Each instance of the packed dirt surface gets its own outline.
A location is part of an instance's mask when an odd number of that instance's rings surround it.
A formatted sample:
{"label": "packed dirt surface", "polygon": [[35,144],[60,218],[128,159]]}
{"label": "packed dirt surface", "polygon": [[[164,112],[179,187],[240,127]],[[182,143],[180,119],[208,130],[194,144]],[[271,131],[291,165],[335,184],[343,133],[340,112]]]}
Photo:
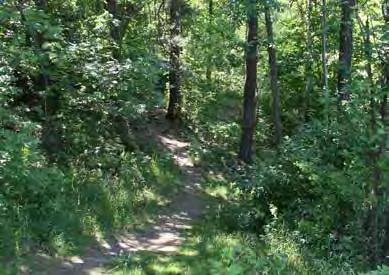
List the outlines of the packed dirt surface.
{"label": "packed dirt surface", "polygon": [[[173,253],[178,250],[184,238],[185,230],[190,229],[193,222],[200,217],[205,206],[200,194],[199,186],[201,178],[201,169],[195,166],[189,156],[190,143],[180,140],[169,128],[161,115],[154,119],[153,126],[148,129],[147,138],[154,138],[160,150],[165,150],[169,152],[178,168],[182,171],[183,177],[182,187],[178,193],[171,199],[171,203],[164,210],[163,208],[154,223],[149,225],[143,232],[137,233],[126,231],[118,232],[111,237],[111,240],[100,240],[100,246],[87,249],[84,255],[71,257],[63,259],[56,259],[54,264],[52,259],[43,255],[38,256],[39,274],[54,274],[58,275],[77,274],[103,274],[110,273],[106,266],[116,258],[122,255],[129,255],[141,251],[145,251],[163,253]],[[31,274],[27,270],[21,273]]]}

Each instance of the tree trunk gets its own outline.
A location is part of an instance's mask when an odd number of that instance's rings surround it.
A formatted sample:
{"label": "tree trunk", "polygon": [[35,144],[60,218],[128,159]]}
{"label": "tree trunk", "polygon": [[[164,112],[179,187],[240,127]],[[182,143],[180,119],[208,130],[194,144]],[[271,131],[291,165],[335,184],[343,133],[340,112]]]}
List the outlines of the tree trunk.
{"label": "tree trunk", "polygon": [[324,97],[325,99],[325,109],[324,111],[326,119],[328,122],[329,107],[329,103],[330,99],[328,87],[328,78],[327,57],[327,32],[328,28],[327,23],[327,9],[326,0],[322,0],[322,7],[321,22],[322,34],[321,38],[322,42],[322,51],[321,55],[322,61],[322,70],[323,76],[322,74],[323,81],[322,81]]}
{"label": "tree trunk", "polygon": [[[380,113],[381,127],[383,127],[383,131],[382,138],[380,144],[380,155],[384,154],[385,150],[387,150],[388,134],[388,119],[387,115],[388,111],[388,105],[389,83],[389,52],[388,50],[389,46],[389,42],[385,42],[383,46],[382,68],[381,85],[381,90],[382,98],[380,104]],[[389,250],[389,237],[387,233],[389,230],[389,225],[388,221],[389,213],[389,208],[386,206],[382,211],[381,227],[386,233],[382,240],[383,244],[383,249],[384,255],[388,255],[387,253]],[[382,7],[382,12],[384,20],[385,26],[389,26],[389,5],[388,0],[384,0]]]}
{"label": "tree trunk", "polygon": [[256,100],[257,78],[257,36],[258,22],[256,0],[250,0],[248,8],[248,30],[246,56],[246,80],[244,90],[243,118],[242,123],[242,134],[239,155],[240,159],[247,163],[252,161],[252,151],[256,121]]}
{"label": "tree trunk", "polygon": [[[208,7],[209,25],[210,29],[212,28],[213,16],[213,0],[208,0]],[[209,84],[211,82],[212,78],[212,64],[208,63],[207,65],[206,74],[206,78]]]}
{"label": "tree trunk", "polygon": [[208,10],[210,21],[212,21],[213,13],[213,0],[208,0]]}
{"label": "tree trunk", "polygon": [[[368,215],[367,224],[367,232],[370,239],[368,247],[368,254],[372,262],[377,264],[383,259],[385,250],[385,232],[387,224],[386,215],[386,210],[381,203],[385,200],[383,188],[383,176],[379,163],[386,146],[386,123],[385,119],[386,115],[387,93],[383,90],[383,100],[379,101],[380,96],[376,94],[373,84],[373,74],[372,65],[373,61],[371,37],[371,32],[369,20],[364,24],[357,13],[357,18],[363,35],[364,51],[366,62],[367,85],[370,96],[370,139],[372,143],[368,153],[370,164],[372,181],[368,196],[371,197],[371,203]],[[384,45],[384,53],[382,57],[383,62],[383,73],[381,87],[384,90],[387,85],[387,78],[388,74],[387,67],[388,60]],[[377,121],[381,119],[381,124]]]}
{"label": "tree trunk", "polygon": [[341,19],[340,28],[339,45],[338,80],[337,84],[338,96],[338,107],[340,107],[341,102],[349,98],[349,86],[351,78],[351,63],[352,59],[353,37],[353,21],[352,17],[354,4],[355,4],[354,0],[339,0],[341,9]]}
{"label": "tree trunk", "polygon": [[[370,152],[370,162],[372,178],[372,182],[370,191],[370,195],[372,198],[372,204],[370,208],[369,219],[369,228],[368,233],[371,240],[368,247],[370,256],[373,262],[378,262],[381,248],[381,244],[379,240],[380,222],[379,223],[380,216],[378,204],[380,200],[381,171],[379,167],[380,149],[377,150],[375,144]],[[363,35],[364,49],[365,58],[367,59],[366,68],[368,87],[368,92],[370,95],[370,116],[371,140],[375,140],[378,134],[378,129],[376,113],[376,109],[377,105],[373,87],[372,60],[372,48],[370,36],[370,29],[369,22],[367,19],[365,27],[362,22],[360,22]]]}
{"label": "tree trunk", "polygon": [[305,109],[304,111],[306,119],[309,115],[309,111],[311,103],[312,92],[313,88],[313,77],[312,66],[314,58],[313,59],[313,54],[312,31],[312,23],[311,16],[313,7],[312,2],[312,0],[307,0],[307,7],[306,30],[307,33],[306,36],[307,41],[306,44],[307,54],[305,66],[306,81],[305,90],[306,96]]}
{"label": "tree trunk", "polygon": [[[385,42],[383,51],[384,53],[382,59],[382,69],[381,86],[383,97],[382,99],[380,112],[382,124],[385,126],[387,125],[387,116],[388,104],[389,82],[389,50],[388,52],[389,46],[389,42]],[[382,11],[385,25],[389,27],[389,5],[388,0],[384,0],[384,2],[382,6]]]}
{"label": "tree trunk", "polygon": [[278,72],[276,54],[276,47],[274,42],[273,27],[271,16],[270,8],[268,4],[265,4],[265,20],[267,36],[268,48],[269,64],[269,68],[270,86],[272,94],[272,105],[271,103],[272,116],[274,127],[274,143],[278,145],[281,140],[282,134],[282,128],[280,114],[280,100],[278,82]]}
{"label": "tree trunk", "polygon": [[180,65],[180,53],[181,51],[179,43],[180,34],[181,4],[181,0],[171,0],[170,11],[170,58],[169,81],[169,85],[170,91],[168,108],[166,118],[173,120],[179,118],[180,111],[181,97],[181,92],[180,88],[181,84]]}

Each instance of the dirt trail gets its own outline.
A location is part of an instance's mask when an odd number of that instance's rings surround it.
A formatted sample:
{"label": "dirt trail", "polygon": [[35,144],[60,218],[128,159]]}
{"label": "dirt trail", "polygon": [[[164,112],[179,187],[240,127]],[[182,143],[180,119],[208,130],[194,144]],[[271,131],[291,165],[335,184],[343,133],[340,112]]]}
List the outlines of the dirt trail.
{"label": "dirt trail", "polygon": [[125,255],[141,251],[146,251],[164,253],[172,253],[178,250],[184,238],[184,231],[191,228],[193,221],[199,218],[204,208],[204,203],[199,194],[199,185],[201,178],[201,173],[200,168],[196,167],[191,160],[188,153],[190,144],[180,140],[174,135],[168,135],[166,130],[163,130],[162,124],[158,123],[159,119],[157,122],[158,126],[152,128],[152,132],[149,132],[157,142],[159,147],[170,152],[176,164],[180,169],[184,176],[183,187],[181,191],[173,197],[170,205],[166,207],[165,211],[157,217],[155,223],[150,225],[146,230],[140,233],[135,233],[123,231],[114,235],[110,241],[102,240],[100,248],[91,248],[81,257],[74,257],[63,260],[45,270],[46,274],[66,275],[71,274],[106,274],[108,271],[105,266],[118,256]]}

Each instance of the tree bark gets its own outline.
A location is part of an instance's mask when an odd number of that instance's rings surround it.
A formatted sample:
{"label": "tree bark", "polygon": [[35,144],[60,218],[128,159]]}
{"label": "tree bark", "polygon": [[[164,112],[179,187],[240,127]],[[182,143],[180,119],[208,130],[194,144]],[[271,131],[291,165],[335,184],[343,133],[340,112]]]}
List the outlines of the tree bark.
{"label": "tree bark", "polygon": [[169,97],[169,101],[167,113],[167,119],[174,120],[178,118],[180,114],[181,94],[181,83],[180,60],[180,53],[181,51],[179,43],[181,24],[181,12],[182,0],[171,0],[170,7],[170,52],[169,85],[170,90]]}
{"label": "tree bark", "polygon": [[340,0],[341,14],[340,32],[339,39],[339,53],[337,89],[338,95],[338,107],[340,107],[341,102],[349,98],[349,86],[351,78],[352,49],[353,47],[353,8],[355,4],[354,0]]}
{"label": "tree bark", "polygon": [[309,111],[311,103],[312,92],[313,88],[313,74],[312,70],[313,58],[313,54],[312,31],[312,20],[311,18],[313,6],[312,4],[312,0],[307,0],[307,8],[306,29],[306,33],[307,31],[306,38],[307,39],[306,46],[307,52],[305,68],[306,80],[305,90],[306,96],[305,109],[304,111],[306,119],[309,115]]}
{"label": "tree bark", "polygon": [[257,37],[258,21],[256,0],[250,0],[248,8],[248,30],[246,56],[246,78],[244,90],[243,116],[242,125],[242,134],[239,154],[239,158],[245,162],[248,163],[252,161],[252,151],[256,121],[256,101],[257,79]]}
{"label": "tree bark", "polygon": [[270,8],[268,4],[265,4],[265,20],[267,36],[268,47],[269,65],[269,69],[270,85],[272,96],[272,105],[271,103],[272,116],[274,127],[274,143],[279,144],[281,140],[282,134],[282,128],[280,114],[280,99],[278,81],[278,72],[276,54],[276,47],[274,42],[273,25]]}
{"label": "tree bark", "polygon": [[[213,16],[213,0],[208,0],[208,9],[209,23],[209,27],[212,28]],[[212,64],[207,63],[206,74],[206,78],[209,84],[211,82],[212,78]]]}
{"label": "tree bark", "polygon": [[[389,42],[385,42],[383,46],[382,68],[381,85],[381,90],[382,98],[380,104],[380,116],[381,124],[383,128],[384,132],[382,135],[380,146],[380,155],[384,154],[385,150],[387,150],[388,134],[388,116],[387,118],[388,110],[389,79]],[[384,22],[387,31],[389,24],[389,5],[388,0],[383,0],[382,11]],[[383,209],[382,214],[381,228],[383,228],[387,233],[389,230],[389,225],[388,221],[389,213],[389,208],[387,207]],[[389,237],[386,233],[383,240],[383,252],[389,251]]]}
{"label": "tree bark", "polygon": [[[383,45],[384,47],[383,51],[384,53],[382,59],[382,67],[381,88],[383,93],[383,97],[382,99],[380,112],[382,124],[386,125],[387,116],[388,108],[388,104],[389,82],[389,42],[387,42]],[[384,2],[382,6],[382,12],[386,28],[383,30],[387,30],[389,25],[389,5],[388,0],[384,0]]]}
{"label": "tree bark", "polygon": [[[357,12],[357,17],[363,36],[364,52],[366,60],[367,86],[370,97],[370,139],[372,143],[371,147],[368,152],[368,157],[370,162],[371,176],[371,184],[368,196],[371,197],[371,204],[369,210],[367,221],[367,234],[370,239],[368,247],[368,254],[372,263],[380,263],[384,256],[386,238],[384,233],[387,227],[386,208],[381,206],[384,199],[383,178],[382,171],[379,164],[386,145],[386,124],[387,94],[384,90],[387,85],[387,78],[388,74],[387,67],[388,59],[384,44],[383,54],[382,58],[383,64],[383,69],[381,87],[383,93],[383,97],[380,101],[380,95],[375,94],[377,90],[373,86],[373,72],[372,68],[373,58],[371,38],[371,32],[369,20],[368,19],[364,25]],[[380,127],[384,131],[380,132]],[[386,20],[385,25],[389,22]],[[381,125],[379,122],[381,119]]]}
{"label": "tree bark", "polygon": [[[371,239],[368,246],[371,259],[375,262],[378,262],[380,253],[381,246],[378,235],[379,230],[380,232],[379,219],[379,210],[377,204],[380,200],[381,171],[379,167],[380,151],[380,147],[377,151],[375,144],[369,153],[370,157],[370,161],[372,181],[370,192],[370,196],[374,199],[370,208],[369,219],[369,235]],[[376,113],[376,109],[377,105],[373,87],[372,60],[372,48],[370,36],[370,29],[369,22],[367,19],[365,26],[360,22],[363,35],[364,49],[365,58],[367,59],[366,68],[368,86],[368,92],[370,96],[370,120],[371,140],[374,140],[378,134],[378,129]]]}
{"label": "tree bark", "polygon": [[321,37],[322,43],[322,50],[321,54],[322,62],[322,74],[323,81],[322,81],[324,97],[325,101],[325,109],[324,111],[326,119],[328,122],[329,108],[329,103],[330,99],[328,87],[328,77],[327,56],[327,28],[328,30],[327,21],[327,7],[326,0],[322,0],[322,6],[321,23],[322,33]]}

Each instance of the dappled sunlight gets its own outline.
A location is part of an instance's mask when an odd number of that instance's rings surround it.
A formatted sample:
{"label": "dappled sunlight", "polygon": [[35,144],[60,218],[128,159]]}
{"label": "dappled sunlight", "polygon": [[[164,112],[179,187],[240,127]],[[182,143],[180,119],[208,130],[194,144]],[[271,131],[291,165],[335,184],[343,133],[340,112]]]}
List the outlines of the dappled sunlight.
{"label": "dappled sunlight", "polygon": [[160,141],[164,146],[171,151],[175,151],[185,149],[189,147],[190,143],[180,141],[175,138],[171,136],[159,135],[158,137]]}
{"label": "dappled sunlight", "polygon": [[[57,274],[71,274],[71,272],[79,274],[91,274],[105,270],[106,265],[118,257],[142,252],[165,253],[178,253],[184,241],[186,232],[192,229],[192,223],[202,215],[205,205],[200,195],[201,170],[192,163],[188,151],[189,143],[181,141],[171,135],[167,136],[162,133],[154,134],[160,147],[170,154],[173,162],[180,171],[182,175],[179,192],[170,194],[169,201],[157,192],[158,187],[146,187],[137,193],[134,199],[134,205],[148,202],[145,206],[155,203],[161,206],[166,206],[163,211],[154,210],[158,213],[147,223],[140,227],[130,224],[124,226],[127,230],[119,230],[108,238],[101,234],[96,235],[96,245],[90,248],[81,256],[75,256],[67,258],[63,258],[57,266]],[[170,180],[176,180],[173,174],[170,174],[160,166],[158,159],[155,155],[149,163],[150,173],[163,188],[170,184]],[[121,200],[125,199],[129,194],[123,192]],[[170,266],[168,270],[175,270],[175,266]],[[157,265],[154,269],[158,269]]]}
{"label": "dappled sunlight", "polygon": [[389,274],[389,147],[388,87],[389,83],[389,0],[320,0],[162,0],[0,0],[0,275],[82,275],[95,274],[140,275],[164,274],[211,275],[267,275],[354,274],[372,271],[370,275]]}

